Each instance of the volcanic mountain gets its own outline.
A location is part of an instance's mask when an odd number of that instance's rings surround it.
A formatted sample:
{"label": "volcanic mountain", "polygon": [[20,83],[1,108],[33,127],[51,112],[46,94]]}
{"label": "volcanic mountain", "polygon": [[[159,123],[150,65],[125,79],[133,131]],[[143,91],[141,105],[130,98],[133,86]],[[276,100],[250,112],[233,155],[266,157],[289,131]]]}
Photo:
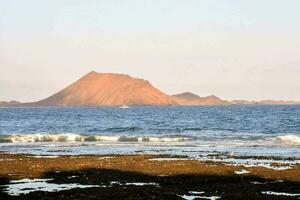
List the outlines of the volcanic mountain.
{"label": "volcanic mountain", "polygon": [[156,88],[147,81],[142,79],[132,77],[124,74],[102,73],[97,73],[92,71],[66,88],[55,94],[41,101],[30,103],[20,104],[20,106],[109,106],[132,105],[214,105],[227,104],[227,102],[213,96],[205,97],[200,97],[189,92],[189,96],[194,96],[194,98],[187,98],[182,95],[177,95],[171,96],[164,93]]}
{"label": "volcanic mountain", "polygon": [[43,100],[32,103],[33,105],[44,106],[94,106],[101,105],[105,106],[128,105],[170,105],[175,103],[170,97],[154,87],[146,80],[135,78],[123,74],[101,73],[97,73],[92,71],[80,79],[61,91]]}

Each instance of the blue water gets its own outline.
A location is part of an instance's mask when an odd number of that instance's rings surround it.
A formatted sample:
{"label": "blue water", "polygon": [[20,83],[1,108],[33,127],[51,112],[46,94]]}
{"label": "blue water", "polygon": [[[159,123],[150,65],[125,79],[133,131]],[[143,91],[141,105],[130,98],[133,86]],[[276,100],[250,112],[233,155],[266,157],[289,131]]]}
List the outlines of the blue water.
{"label": "blue water", "polygon": [[[202,154],[206,152],[235,152],[239,155],[263,155],[300,157],[300,106],[243,106],[175,107],[168,106],[164,107],[131,107],[127,109],[122,109],[117,107],[61,108],[0,108],[0,151],[42,154],[94,154],[147,152],[147,151],[182,154],[186,152],[198,152]],[[53,152],[54,148],[61,148],[61,151]]]}
{"label": "blue water", "polygon": [[285,133],[300,134],[300,106],[229,106],[225,107],[132,107],[128,109],[112,108],[12,108],[0,108],[0,134],[23,133],[64,133],[99,134],[97,133],[117,134],[122,132],[132,134],[171,134],[182,133],[188,131],[215,130],[227,130],[242,136],[243,132],[271,134]]}

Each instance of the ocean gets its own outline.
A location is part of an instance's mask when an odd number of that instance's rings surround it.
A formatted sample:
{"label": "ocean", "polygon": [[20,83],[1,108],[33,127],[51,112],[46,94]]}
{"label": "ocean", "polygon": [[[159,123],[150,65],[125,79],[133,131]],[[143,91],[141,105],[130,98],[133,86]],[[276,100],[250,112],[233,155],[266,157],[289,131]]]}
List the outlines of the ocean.
{"label": "ocean", "polygon": [[300,106],[287,105],[281,106],[261,106],[167,106],[158,106],[114,107],[72,107],[64,108],[54,107],[24,108],[0,108],[0,151],[12,153],[21,153],[46,156],[100,154],[163,154],[185,156],[201,159],[223,160],[225,159],[238,161],[247,157],[259,157],[265,160],[269,159],[300,163]]}

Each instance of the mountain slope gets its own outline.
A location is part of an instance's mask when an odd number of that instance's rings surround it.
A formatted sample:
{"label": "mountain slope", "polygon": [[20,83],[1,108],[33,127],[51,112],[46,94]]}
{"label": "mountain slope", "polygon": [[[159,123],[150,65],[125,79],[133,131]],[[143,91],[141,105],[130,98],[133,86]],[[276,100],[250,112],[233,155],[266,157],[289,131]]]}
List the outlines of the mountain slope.
{"label": "mountain slope", "polygon": [[178,105],[229,105],[230,103],[230,102],[220,99],[220,98],[213,95],[205,97],[199,97],[198,95],[188,92],[184,92],[186,93],[182,93],[175,95],[172,96],[174,100],[175,101],[176,101]]}
{"label": "mountain slope", "polygon": [[141,79],[131,77],[127,75],[120,74],[102,73],[91,72],[61,91],[39,102],[32,103],[32,105],[45,106],[89,106],[102,105],[106,106],[125,105],[169,105],[174,103],[171,98],[151,85],[148,81]]}

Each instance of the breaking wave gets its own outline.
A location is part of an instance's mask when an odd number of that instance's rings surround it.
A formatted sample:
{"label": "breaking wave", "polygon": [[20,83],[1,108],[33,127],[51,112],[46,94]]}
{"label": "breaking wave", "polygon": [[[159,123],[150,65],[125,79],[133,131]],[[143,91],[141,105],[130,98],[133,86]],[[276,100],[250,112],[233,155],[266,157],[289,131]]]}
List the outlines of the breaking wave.
{"label": "breaking wave", "polygon": [[283,143],[293,145],[300,145],[300,136],[294,135],[293,135],[289,134],[291,135],[287,135],[279,136],[275,137],[275,140],[281,143]]}
{"label": "breaking wave", "polygon": [[120,136],[98,135],[85,135],[70,133],[64,133],[60,134],[34,134],[18,135],[0,136],[0,143],[14,143],[25,142],[23,143],[30,142],[94,142],[98,141],[105,142],[180,142],[192,140],[192,137],[182,136],[178,135],[174,136],[164,136],[160,137],[154,136],[130,136],[124,135]]}
{"label": "breaking wave", "polygon": [[134,135],[122,134],[114,135],[88,134],[66,133],[37,133],[35,134],[20,134],[4,135],[0,135],[0,143],[24,143],[47,142],[105,142],[110,143],[133,142],[145,143],[149,142],[153,143],[174,142],[193,142],[191,144],[207,144],[205,143],[220,145],[247,146],[251,145],[262,146],[278,145],[291,146],[300,146],[300,136],[291,134],[287,135],[281,135],[274,137],[264,137],[260,135],[252,136],[248,134],[236,136],[232,135],[199,134],[183,135],[182,134],[176,135]]}

